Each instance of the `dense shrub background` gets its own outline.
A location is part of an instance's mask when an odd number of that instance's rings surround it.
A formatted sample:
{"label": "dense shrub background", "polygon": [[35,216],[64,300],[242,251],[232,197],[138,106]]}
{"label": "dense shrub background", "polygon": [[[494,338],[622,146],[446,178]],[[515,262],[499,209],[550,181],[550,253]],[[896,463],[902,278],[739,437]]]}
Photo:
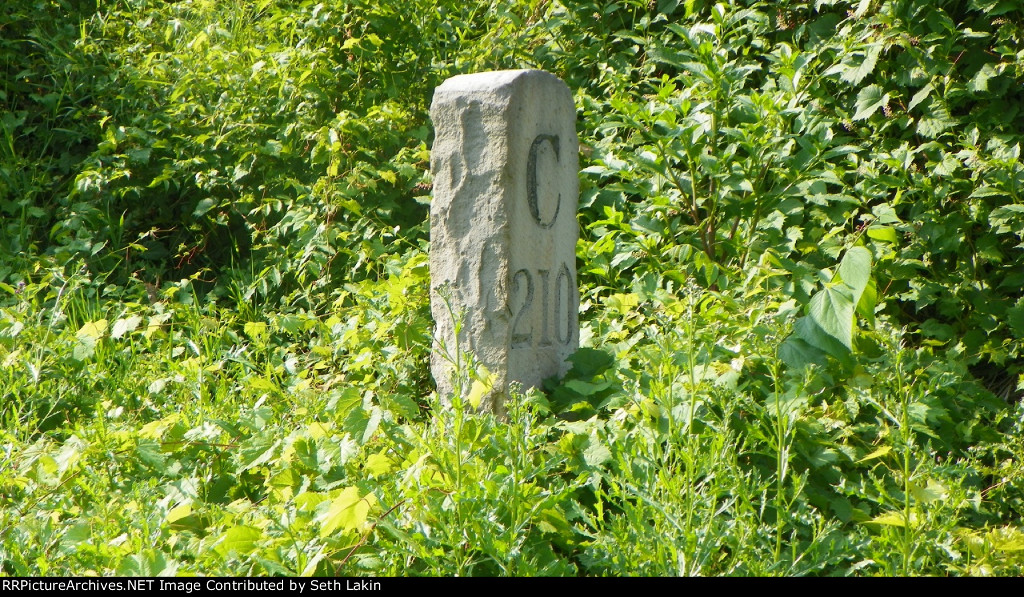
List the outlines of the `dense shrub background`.
{"label": "dense shrub background", "polygon": [[[1021,375],[1024,326],[1024,171],[1019,154],[1024,126],[1024,12],[1015,1],[641,1],[597,2],[299,1],[32,0],[0,6],[0,572],[7,574],[1020,574],[1024,562]],[[433,88],[453,74],[503,68],[542,68],[561,76],[575,92],[582,156],[579,260],[583,346],[567,379],[513,399],[506,422],[441,406],[429,376],[428,233],[430,123],[427,114]],[[467,369],[464,390],[480,383]]]}

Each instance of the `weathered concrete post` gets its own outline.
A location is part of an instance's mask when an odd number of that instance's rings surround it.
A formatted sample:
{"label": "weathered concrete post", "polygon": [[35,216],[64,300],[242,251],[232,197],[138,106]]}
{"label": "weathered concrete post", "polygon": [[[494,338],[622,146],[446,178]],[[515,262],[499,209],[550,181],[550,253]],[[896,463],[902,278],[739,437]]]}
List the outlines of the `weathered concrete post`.
{"label": "weathered concrete post", "polygon": [[[539,386],[542,379],[568,371],[567,357],[577,349],[579,341],[578,304],[575,251],[578,234],[578,140],[575,129],[575,108],[570,89],[556,76],[537,70],[513,70],[451,77],[435,90],[430,113],[436,131],[431,161],[434,184],[430,218],[431,308],[436,327],[432,371],[442,397],[452,393],[455,349],[470,353],[491,372],[494,390],[481,402],[480,409],[503,414],[504,398],[510,382],[520,382],[524,389]],[[453,313],[463,321],[457,343]]]}

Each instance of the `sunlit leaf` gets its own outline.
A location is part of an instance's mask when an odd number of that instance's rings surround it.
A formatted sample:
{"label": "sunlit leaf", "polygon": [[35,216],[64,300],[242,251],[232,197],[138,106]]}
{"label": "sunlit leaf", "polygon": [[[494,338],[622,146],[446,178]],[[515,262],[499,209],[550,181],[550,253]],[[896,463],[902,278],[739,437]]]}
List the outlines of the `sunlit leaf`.
{"label": "sunlit leaf", "polygon": [[370,510],[376,503],[376,498],[372,493],[361,496],[357,487],[346,487],[330,503],[324,512],[318,518],[321,524],[320,537],[327,537],[339,531],[343,533],[355,532],[361,530],[366,523]]}
{"label": "sunlit leaf", "polygon": [[872,524],[885,526],[904,527],[906,526],[906,521],[904,515],[900,512],[893,511],[876,516],[867,521],[867,524]]}
{"label": "sunlit leaf", "polygon": [[233,552],[240,555],[244,555],[250,553],[255,550],[258,542],[264,538],[264,533],[257,529],[249,526],[239,525],[230,528],[221,535],[214,544],[214,550],[225,556]]}
{"label": "sunlit leaf", "polygon": [[76,334],[77,337],[81,339],[91,339],[95,340],[103,337],[107,329],[108,323],[106,319],[99,319],[99,320],[88,322],[81,327]]}

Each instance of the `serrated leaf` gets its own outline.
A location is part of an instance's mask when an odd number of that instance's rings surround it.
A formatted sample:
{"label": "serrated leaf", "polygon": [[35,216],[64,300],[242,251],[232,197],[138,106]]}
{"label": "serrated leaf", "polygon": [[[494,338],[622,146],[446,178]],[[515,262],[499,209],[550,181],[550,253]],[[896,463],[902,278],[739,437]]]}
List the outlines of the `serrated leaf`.
{"label": "serrated leaf", "polygon": [[863,79],[872,73],[876,65],[882,49],[882,44],[873,44],[865,48],[861,61],[856,67],[845,67],[840,76],[843,81],[856,85],[860,83]]}
{"label": "serrated leaf", "polygon": [[173,413],[163,418],[146,424],[139,430],[138,435],[143,438],[147,438],[157,440],[161,439],[166,430],[177,423],[180,419],[181,415],[177,413]]}
{"label": "serrated leaf", "polygon": [[[821,331],[837,341],[849,351],[852,351],[852,335],[855,307],[856,305],[852,290],[849,286],[840,283],[827,286],[812,297],[809,304],[808,315],[810,319]],[[810,338],[804,338],[813,344],[818,345]]]}
{"label": "serrated leaf", "polygon": [[383,452],[369,455],[364,465],[364,469],[370,474],[377,476],[385,474],[389,472],[395,468],[393,461]]}
{"label": "serrated leaf", "polygon": [[79,361],[83,361],[92,357],[95,353],[96,339],[87,337],[82,339],[73,347],[72,354],[73,359]]}
{"label": "serrated leaf", "polygon": [[625,315],[633,311],[639,304],[639,297],[632,293],[625,294],[621,293],[616,293],[606,298],[604,302],[607,308],[620,314]]}
{"label": "serrated leaf", "polygon": [[968,90],[973,92],[988,91],[988,81],[993,78],[999,75],[993,64],[986,62],[978,71],[973,78],[969,81],[967,86]]}
{"label": "serrated leaf", "polygon": [[255,436],[244,443],[240,450],[237,452],[239,465],[238,472],[242,472],[262,465],[270,461],[276,454],[281,443],[281,440],[275,440],[271,437]]}
{"label": "serrated leaf", "polygon": [[908,112],[927,98],[934,89],[933,85],[929,83],[912,96],[907,108]]}
{"label": "serrated leaf", "polygon": [[[825,357],[826,353],[808,342],[794,333],[783,342],[779,348],[778,352],[778,356],[788,367],[801,368],[813,364],[824,365],[828,362]],[[801,318],[802,321],[807,318]]]}
{"label": "serrated leaf", "polygon": [[167,576],[175,576],[179,564],[173,560],[167,560],[165,556],[158,551],[150,551],[147,553],[133,554],[124,558],[118,565],[115,573],[120,576],[140,576],[144,577]]}
{"label": "serrated leaf", "polygon": [[378,427],[383,415],[382,410],[377,406],[370,406],[367,411],[367,404],[361,399],[358,407],[352,409],[345,418],[341,427],[342,431],[347,433],[360,444],[363,444],[370,440]]}
{"label": "serrated leaf", "polygon": [[936,137],[944,131],[955,126],[956,122],[949,114],[944,105],[934,99],[929,103],[926,115],[922,116],[918,123],[917,129],[918,133],[926,137],[931,138]]}
{"label": "serrated leaf", "polygon": [[[974,189],[969,197],[972,198],[981,197],[1002,196],[1008,193],[1004,190],[999,188],[986,185],[980,185]],[[1009,208],[1014,206],[1005,206]],[[1022,207],[1021,205],[1016,207]]]}
{"label": "serrated leaf", "polygon": [[92,535],[91,529],[91,525],[83,523],[79,523],[67,529],[62,535],[60,539],[60,551],[65,554],[70,554],[75,552],[80,544],[87,542]]}
{"label": "serrated leaf", "polygon": [[902,513],[896,512],[889,512],[877,516],[867,521],[866,524],[874,524],[887,526],[906,527],[906,522]]}
{"label": "serrated leaf", "polygon": [[879,448],[857,461],[859,463],[861,463],[880,458],[886,455],[893,450],[891,446],[884,446]]}
{"label": "serrated leaf", "polygon": [[864,88],[858,93],[855,105],[856,112],[853,117],[853,120],[862,120],[868,118],[889,101],[889,97],[880,86],[872,84]]}
{"label": "serrated leaf", "polygon": [[930,503],[945,499],[948,494],[948,489],[940,483],[934,480],[929,480],[925,486],[921,486],[915,483],[911,485],[911,493],[915,499],[923,503]]}
{"label": "serrated leaf", "polygon": [[259,530],[248,526],[240,525],[228,529],[219,539],[213,549],[221,555],[225,556],[233,552],[240,555],[248,554],[255,550],[258,541],[263,537],[263,533]]}
{"label": "serrated leaf", "polygon": [[243,328],[244,333],[251,339],[256,340],[266,335],[267,331],[267,324],[264,322],[247,322]]}
{"label": "serrated leaf", "polygon": [[[875,223],[880,225],[889,224],[902,223],[902,220],[898,216],[892,206],[888,204],[880,204],[872,208],[872,214],[877,218]],[[897,198],[900,196],[897,193]]]}
{"label": "serrated leaf", "polygon": [[1005,552],[1011,552],[1024,551],[1024,532],[1017,528],[1011,527],[1002,527],[990,531],[986,536],[993,549]]}
{"label": "serrated leaf", "polygon": [[355,532],[362,529],[367,520],[370,509],[376,502],[376,497],[371,493],[361,497],[358,488],[353,486],[343,489],[336,498],[332,500],[322,515],[317,517],[321,524],[320,537],[326,537],[333,534],[339,530],[343,533]]}
{"label": "serrated leaf", "polygon": [[363,399],[358,389],[351,387],[347,387],[333,395],[328,402],[327,408],[335,413],[336,416],[343,418],[348,416],[359,408],[363,403]]}
{"label": "serrated leaf", "polygon": [[591,435],[588,439],[586,447],[583,452],[583,460],[588,466],[597,467],[612,459],[611,453],[607,445],[601,441],[599,437],[595,435]]}

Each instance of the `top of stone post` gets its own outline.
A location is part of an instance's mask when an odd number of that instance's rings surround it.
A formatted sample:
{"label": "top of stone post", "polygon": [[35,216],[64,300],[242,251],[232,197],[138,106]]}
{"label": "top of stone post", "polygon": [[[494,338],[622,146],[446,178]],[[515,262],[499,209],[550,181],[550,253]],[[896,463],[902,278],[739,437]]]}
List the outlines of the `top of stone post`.
{"label": "top of stone post", "polygon": [[548,79],[552,82],[557,82],[569,92],[568,86],[558,77],[546,71],[534,69],[520,69],[516,70],[506,70],[457,75],[446,80],[435,89],[435,96],[452,92],[482,92],[495,90],[510,84],[519,78],[531,78]]}

